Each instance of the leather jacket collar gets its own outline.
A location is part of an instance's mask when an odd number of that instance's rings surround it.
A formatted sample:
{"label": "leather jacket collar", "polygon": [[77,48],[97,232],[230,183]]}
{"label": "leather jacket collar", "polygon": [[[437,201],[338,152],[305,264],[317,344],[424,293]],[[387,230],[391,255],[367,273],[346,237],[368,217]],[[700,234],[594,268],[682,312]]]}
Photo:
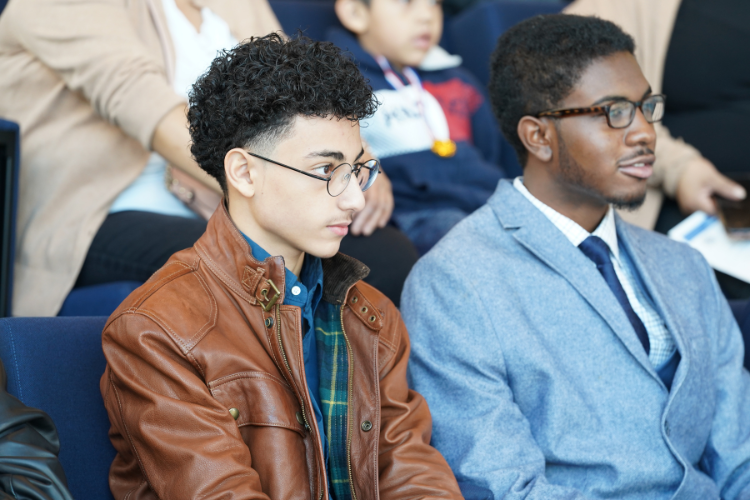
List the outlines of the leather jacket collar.
{"label": "leather jacket collar", "polygon": [[[209,220],[205,234],[195,243],[195,249],[214,274],[230,289],[252,304],[258,304],[265,308],[269,308],[275,304],[283,304],[285,287],[285,264],[282,256],[273,256],[261,261],[256,260],[253,256],[249,245],[230,217],[223,201]],[[323,300],[340,305],[345,301],[347,292],[354,283],[365,278],[369,273],[369,268],[357,260],[341,253],[337,253],[332,258],[322,259],[324,278]]]}

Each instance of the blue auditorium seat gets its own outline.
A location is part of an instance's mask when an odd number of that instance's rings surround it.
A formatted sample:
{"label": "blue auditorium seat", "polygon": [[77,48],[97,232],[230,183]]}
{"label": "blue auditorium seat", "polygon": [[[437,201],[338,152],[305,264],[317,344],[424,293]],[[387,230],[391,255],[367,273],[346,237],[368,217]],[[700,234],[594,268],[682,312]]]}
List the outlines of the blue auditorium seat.
{"label": "blue auditorium seat", "polygon": [[12,300],[14,252],[15,246],[15,231],[18,190],[18,180],[20,160],[20,137],[19,126],[15,123],[0,119],[0,317],[9,316],[11,312]]}
{"label": "blue auditorium seat", "polygon": [[[334,0],[270,0],[270,4],[280,23],[285,33],[291,36],[297,35],[298,30],[302,30],[304,35],[316,40],[326,40],[326,31],[332,27],[343,27],[334,12]],[[444,31],[440,44],[446,50],[451,51],[450,33]],[[450,22],[450,18],[446,16],[445,21],[446,27]]]}
{"label": "blue auditorium seat", "polygon": [[489,60],[498,39],[506,30],[523,20],[539,14],[559,13],[565,5],[560,3],[525,1],[512,1],[496,0],[482,2],[456,16],[452,20],[447,28],[451,35],[453,52],[462,57],[464,67],[470,71],[479,79],[482,84],[487,85],[489,80]]}
{"label": "blue auditorium seat", "polygon": [[109,422],[99,389],[99,381],[106,365],[101,346],[101,334],[107,317],[88,317],[84,318],[0,318],[0,356],[7,372],[8,391],[28,406],[38,408],[48,413],[57,426],[61,445],[59,457],[67,478],[69,488],[74,498],[90,500],[112,500],[108,482],[108,471],[116,453],[108,438]]}
{"label": "blue auditorium seat", "polygon": [[63,304],[57,316],[109,316],[130,293],[143,283],[132,281],[124,281],[77,288],[70,292]]}
{"label": "blue auditorium seat", "polygon": [[335,13],[332,1],[304,0],[271,0],[270,4],[280,23],[285,33],[291,36],[297,35],[298,30],[302,30],[304,35],[316,40],[325,40],[325,33],[331,27],[342,27]]}

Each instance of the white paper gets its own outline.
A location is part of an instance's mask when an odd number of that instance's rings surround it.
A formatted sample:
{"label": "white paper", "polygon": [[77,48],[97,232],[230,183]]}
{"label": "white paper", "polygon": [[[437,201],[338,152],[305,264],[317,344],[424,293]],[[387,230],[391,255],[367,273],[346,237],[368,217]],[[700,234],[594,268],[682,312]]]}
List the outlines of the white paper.
{"label": "white paper", "polygon": [[729,238],[720,220],[703,212],[696,212],[669,231],[668,236],[677,241],[685,242],[700,252],[714,269],[744,281],[750,283],[750,241],[736,241]]}

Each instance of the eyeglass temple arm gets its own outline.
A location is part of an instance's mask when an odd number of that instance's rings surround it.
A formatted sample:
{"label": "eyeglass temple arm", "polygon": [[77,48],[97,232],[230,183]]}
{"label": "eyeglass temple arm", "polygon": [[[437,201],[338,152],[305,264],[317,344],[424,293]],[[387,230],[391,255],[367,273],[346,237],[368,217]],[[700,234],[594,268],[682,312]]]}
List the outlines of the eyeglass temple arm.
{"label": "eyeglass temple arm", "polygon": [[556,117],[575,115],[590,114],[602,112],[607,112],[607,106],[593,106],[595,107],[579,108],[560,110],[553,110],[540,113],[535,116],[539,117],[543,117],[547,116]]}
{"label": "eyeglass temple arm", "polygon": [[324,177],[318,176],[304,171],[278,162],[250,152],[247,153],[250,155],[269,162],[274,164],[297,172],[312,178],[325,181],[327,182],[329,179]]}

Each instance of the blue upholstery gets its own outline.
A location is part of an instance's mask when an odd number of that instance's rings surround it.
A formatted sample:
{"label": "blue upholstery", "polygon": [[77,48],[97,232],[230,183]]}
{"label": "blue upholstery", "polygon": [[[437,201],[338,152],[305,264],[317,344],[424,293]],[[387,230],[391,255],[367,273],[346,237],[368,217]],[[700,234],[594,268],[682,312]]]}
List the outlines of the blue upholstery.
{"label": "blue upholstery", "polygon": [[300,28],[306,36],[316,40],[324,40],[326,31],[333,26],[342,27],[335,13],[332,1],[300,0],[273,0],[269,3],[280,22],[285,33],[291,36],[295,36]]}
{"label": "blue upholstery", "polygon": [[0,318],[0,357],[5,365],[8,381],[7,391],[17,397],[25,404],[46,411],[56,424],[61,442],[60,460],[65,471],[70,491],[75,498],[91,500],[108,500],[112,498],[108,484],[108,471],[116,452],[108,439],[109,421],[99,390],[99,380],[105,368],[105,360],[101,347],[101,334],[106,320],[105,316],[84,318]]}
{"label": "blue upholstery", "polygon": [[20,159],[20,137],[19,126],[15,123],[0,119],[0,150],[0,165],[2,165],[0,172],[0,281],[0,317],[9,316],[11,309],[13,282],[13,269],[15,242],[15,232],[18,192],[18,182]]}
{"label": "blue upholstery", "polygon": [[132,281],[123,281],[78,288],[70,292],[57,316],[109,316],[130,293],[143,283]]}
{"label": "blue upholstery", "polygon": [[487,85],[489,78],[489,60],[498,39],[506,30],[523,20],[538,14],[557,13],[561,11],[565,4],[559,3],[524,1],[485,1],[457,15],[451,22],[446,31],[450,31],[453,51],[463,58],[463,65],[477,77],[483,85]]}

